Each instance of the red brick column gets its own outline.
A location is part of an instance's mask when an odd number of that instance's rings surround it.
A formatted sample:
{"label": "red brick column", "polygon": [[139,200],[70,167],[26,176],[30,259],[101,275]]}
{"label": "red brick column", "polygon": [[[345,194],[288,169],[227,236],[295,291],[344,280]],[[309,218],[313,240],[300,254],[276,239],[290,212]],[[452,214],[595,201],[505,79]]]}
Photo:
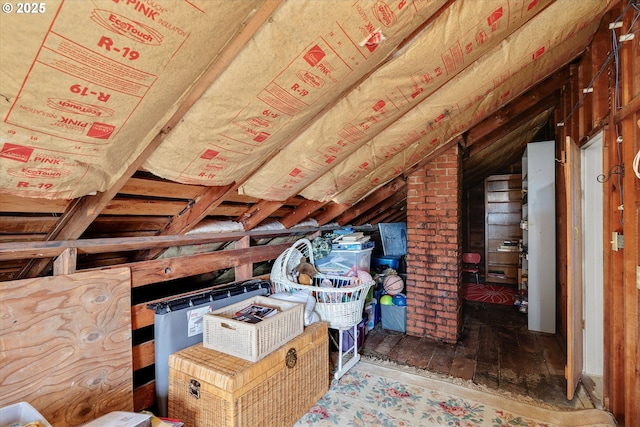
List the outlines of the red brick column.
{"label": "red brick column", "polygon": [[425,167],[415,172],[408,178],[407,211],[407,236],[408,242],[406,295],[407,293],[407,335],[427,337],[450,343],[455,343],[461,328],[461,304],[459,299],[460,255],[462,249],[461,218],[461,158],[456,145],[436,158]]}

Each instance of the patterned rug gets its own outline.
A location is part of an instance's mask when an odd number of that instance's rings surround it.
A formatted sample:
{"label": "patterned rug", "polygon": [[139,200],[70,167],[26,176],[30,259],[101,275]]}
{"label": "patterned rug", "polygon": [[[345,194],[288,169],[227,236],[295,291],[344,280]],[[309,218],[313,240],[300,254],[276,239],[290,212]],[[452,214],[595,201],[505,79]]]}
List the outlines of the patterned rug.
{"label": "patterned rug", "polygon": [[617,426],[610,413],[595,409],[563,411],[531,404],[525,401],[492,394],[484,390],[477,390],[450,382],[414,374],[390,367],[360,361],[339,380],[333,380],[329,391],[296,423],[294,427],[313,426],[358,426],[410,427],[433,426],[474,427],[478,426],[495,427],[519,426],[534,427],[606,427]]}
{"label": "patterned rug", "polygon": [[483,302],[495,304],[508,305],[513,305],[515,297],[515,289],[511,287],[507,286],[492,285],[469,283],[462,283],[462,298],[466,300]]}

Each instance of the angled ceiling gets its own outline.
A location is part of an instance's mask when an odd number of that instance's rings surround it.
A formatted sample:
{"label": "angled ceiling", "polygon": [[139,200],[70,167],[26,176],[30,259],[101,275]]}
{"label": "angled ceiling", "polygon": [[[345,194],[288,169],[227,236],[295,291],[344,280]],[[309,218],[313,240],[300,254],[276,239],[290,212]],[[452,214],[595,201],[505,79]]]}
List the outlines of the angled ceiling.
{"label": "angled ceiling", "polygon": [[[330,222],[362,224],[403,220],[403,175],[448,146],[460,144],[464,152],[464,183],[470,185],[518,160],[523,146],[547,125],[558,92],[567,79],[566,65],[577,58],[589,44],[608,5],[602,1],[540,0],[447,1],[443,0],[384,1],[308,0],[284,1],[111,1],[76,2],[50,0],[44,13],[33,14],[28,21],[15,14],[2,14],[0,29],[1,148],[0,153],[0,237],[4,242],[187,233],[205,220],[227,221],[248,230],[275,218],[287,228],[309,221],[321,225]],[[40,274],[46,262],[7,266],[5,277]]]}

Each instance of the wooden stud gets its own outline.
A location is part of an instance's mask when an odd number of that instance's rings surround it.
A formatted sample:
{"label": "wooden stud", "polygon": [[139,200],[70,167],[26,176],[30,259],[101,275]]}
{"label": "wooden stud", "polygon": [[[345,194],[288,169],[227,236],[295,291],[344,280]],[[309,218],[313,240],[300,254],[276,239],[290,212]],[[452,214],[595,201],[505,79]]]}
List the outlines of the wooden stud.
{"label": "wooden stud", "polygon": [[77,248],[68,248],[54,260],[54,264],[53,275],[60,275],[71,274],[76,272],[77,253]]}
{"label": "wooden stud", "polygon": [[[234,267],[236,281],[241,280],[245,280],[250,279],[253,275],[253,263],[248,262]],[[250,238],[247,236],[245,236],[239,240],[235,241],[235,249],[238,250],[248,249],[250,246]]]}

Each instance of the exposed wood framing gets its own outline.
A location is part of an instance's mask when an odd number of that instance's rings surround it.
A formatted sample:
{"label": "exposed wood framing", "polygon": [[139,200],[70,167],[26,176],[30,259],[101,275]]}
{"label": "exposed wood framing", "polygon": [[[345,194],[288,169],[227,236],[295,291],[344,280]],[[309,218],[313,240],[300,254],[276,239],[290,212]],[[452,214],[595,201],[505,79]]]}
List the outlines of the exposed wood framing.
{"label": "exposed wood framing", "polygon": [[381,203],[387,198],[392,196],[406,186],[406,182],[401,178],[396,178],[395,180],[377,190],[362,201],[356,204],[337,218],[336,221],[341,225],[349,224],[354,219]]}
{"label": "exposed wood framing", "polygon": [[[253,263],[243,263],[237,266],[234,266],[236,280],[243,280],[250,279],[253,275]],[[235,242],[235,249],[237,250],[248,249],[250,246],[250,237],[246,236]]]}
{"label": "exposed wood framing", "polygon": [[314,217],[317,221],[320,226],[324,225],[332,221],[338,216],[349,209],[351,205],[345,204],[331,203],[324,207],[326,208],[322,212]]}
{"label": "exposed wood framing", "polygon": [[54,275],[70,274],[76,272],[76,266],[77,248],[68,248],[63,251],[61,255],[57,257],[54,261]]}
{"label": "exposed wood framing", "polygon": [[586,100],[591,96],[592,92],[587,92],[591,89],[590,84],[593,76],[591,75],[592,67],[592,57],[587,51],[578,67],[578,86],[581,87],[583,101],[580,103],[579,112],[579,135],[589,135],[591,132],[593,124],[591,119],[593,116],[593,103]]}
{"label": "exposed wood framing", "polygon": [[[294,227],[309,218],[315,219],[322,230],[330,223],[359,226],[370,223],[406,221],[406,188],[402,177],[395,178],[353,205],[306,200],[296,194],[285,201],[268,201],[240,194],[236,190],[259,169],[315,123],[390,60],[394,59],[419,35],[456,1],[450,0],[367,73],[340,92],[272,151],[268,158],[247,166],[241,180],[222,187],[207,187],[169,182],[139,169],[202,94],[214,82],[281,4],[281,0],[267,0],[230,38],[228,44],[186,96],[176,103],[175,111],[142,152],[108,191],[72,201],[27,199],[0,194],[0,281],[49,274],[52,264],[54,274],[64,274],[79,270],[128,266],[137,291],[149,291],[169,280],[180,280],[200,274],[209,278],[220,271],[240,279],[253,275],[253,264],[269,262],[290,245],[282,242],[295,237],[315,235],[319,229]],[[638,42],[621,42],[617,67],[612,58],[612,31],[607,27],[626,9],[622,27],[613,31],[618,35],[628,30],[634,14],[629,2],[613,1],[592,42],[580,56],[559,70],[459,136],[455,136],[401,175],[405,177],[418,168],[428,167],[432,159],[459,143],[463,154],[463,187],[470,186],[490,175],[515,166],[524,142],[516,137],[520,126],[545,113],[551,116],[548,124],[537,124],[530,132],[538,131],[560,142],[571,136],[580,146],[601,130],[604,135],[603,167],[605,172],[624,166],[624,174],[616,174],[604,184],[604,241],[608,243],[614,230],[634,243],[617,252],[604,244],[604,405],[623,425],[639,425],[640,419],[636,402],[640,399],[640,369],[639,316],[637,280],[640,182],[631,171],[631,160],[640,148],[640,80]],[[567,337],[567,239],[558,238],[558,334]],[[243,225],[245,232],[184,235],[206,219],[236,221]],[[133,347],[133,370],[149,369],[154,363],[152,339]],[[151,260],[168,248],[206,244],[213,251],[193,256]],[[152,328],[154,318],[145,301],[131,306],[132,329]],[[136,411],[152,407],[155,391],[153,381],[138,385],[133,396]],[[563,208],[557,210],[557,236],[566,236],[571,225]],[[287,231],[253,232],[265,219],[277,219]],[[562,163],[564,150],[556,149],[558,182],[564,182]],[[557,189],[557,206],[562,206],[568,195],[561,184]],[[172,296],[187,294],[184,289],[177,289]],[[264,246],[250,246],[259,239]],[[612,102],[620,98],[620,109]],[[633,30],[637,38],[639,21]],[[146,256],[136,260],[134,253]]]}
{"label": "exposed wood framing", "polygon": [[[162,235],[181,235],[192,229],[195,226],[206,216],[209,210],[219,205],[230,190],[236,191],[233,185],[221,187],[206,187],[193,199],[178,214],[173,216],[169,222],[159,234]],[[156,257],[162,253],[162,250],[155,250],[142,255],[147,259],[151,259]]]}
{"label": "exposed wood framing", "polygon": [[397,213],[397,209],[391,209],[393,206],[401,203],[406,205],[406,186],[401,188],[401,189],[385,199],[364,214],[358,217],[353,223],[356,225],[362,225],[371,222],[375,223],[382,222],[378,220],[372,221],[372,219],[378,219],[383,215],[389,216]]}
{"label": "exposed wood framing", "polygon": [[[598,130],[603,130],[603,171],[605,178],[602,184],[604,196],[603,255],[604,277],[604,337],[603,348],[604,354],[603,403],[621,425],[638,425],[640,418],[637,402],[640,391],[640,355],[639,330],[640,316],[637,280],[640,250],[637,244],[640,224],[640,181],[627,167],[640,148],[639,102],[640,80],[637,43],[622,43],[619,50],[617,76],[614,61],[610,58],[612,33],[607,25],[617,18],[626,5],[621,3],[605,17],[591,47],[572,69],[571,80],[562,93],[555,120],[565,125],[556,129],[556,141],[570,136],[584,144]],[[566,273],[559,267],[558,278],[561,299],[558,309],[563,323],[561,332],[567,334],[564,304],[566,300]],[[634,244],[616,251],[608,244],[613,231],[630,237]],[[564,212],[558,212],[558,233],[566,233],[568,226]],[[615,34],[627,32],[633,14],[628,12],[623,16],[623,25]],[[566,241],[558,239],[558,259],[566,259]],[[567,197],[563,187],[558,189],[558,204]],[[585,93],[583,89],[592,82],[593,91]],[[621,107],[617,108],[614,101],[619,96]],[[563,152],[557,152],[558,159],[563,159]],[[563,179],[560,167],[558,179]]]}
{"label": "exposed wood framing", "polygon": [[306,200],[287,215],[279,220],[281,224],[287,229],[298,223],[311,216],[319,209],[326,205],[329,202],[322,202]]}
{"label": "exposed wood framing", "polygon": [[619,110],[613,117],[613,123],[618,124],[622,123],[625,119],[630,118],[640,110],[640,95],[637,95],[627,103],[622,106]]}
{"label": "exposed wood framing", "polygon": [[513,102],[507,105],[468,131],[465,140],[466,147],[475,152],[480,151],[492,142],[507,134],[512,130],[518,127],[532,117],[555,104],[548,99],[553,96],[557,97],[557,92],[567,80],[569,69],[565,68],[554,74]]}
{"label": "exposed wood framing", "polygon": [[279,236],[293,236],[316,232],[318,228],[301,228],[284,232],[280,230],[270,231],[238,232],[216,233],[204,233],[193,235],[159,236],[131,238],[91,239],[46,242],[12,243],[6,243],[0,244],[0,261],[5,261],[26,258],[45,258],[56,257],[69,248],[77,248],[79,254],[96,254],[109,252],[130,251],[142,250],[148,248],[162,248],[200,244],[235,241],[247,236],[254,238],[271,238]]}
{"label": "exposed wood framing", "polygon": [[251,230],[281,207],[284,202],[274,201],[262,200],[255,204],[248,209],[236,220],[243,225],[245,230]]}
{"label": "exposed wood framing", "polygon": [[586,100],[591,102],[592,106],[591,110],[593,115],[590,119],[592,123],[592,129],[600,129],[608,122],[609,114],[609,103],[610,69],[611,65],[606,66],[605,62],[610,51],[611,41],[611,36],[608,27],[610,20],[606,18],[612,14],[608,14],[602,22],[600,29],[596,34],[590,48],[586,53],[592,57],[590,64],[592,69],[591,73],[593,81],[593,91]]}
{"label": "exposed wood framing", "polygon": [[242,265],[274,259],[286,249],[291,246],[288,242],[284,244],[266,245],[248,248],[227,250],[213,252],[214,256],[210,253],[199,254],[186,257],[182,257],[152,260],[141,263],[130,264],[132,279],[132,287],[136,287],[156,283],[183,278],[231,267],[237,267]]}
{"label": "exposed wood framing", "polygon": [[[640,425],[640,410],[638,403],[640,399],[640,306],[638,274],[640,262],[640,249],[639,244],[624,246],[622,265],[624,310],[623,325],[624,329],[623,340],[624,344],[622,373],[625,379],[624,388],[624,423],[629,426]],[[620,91],[619,96],[621,108],[614,111],[612,119],[615,125],[620,127],[622,159],[625,159],[624,163],[630,165],[630,161],[640,150],[640,60],[640,49],[637,42],[621,42],[620,53]],[[622,177],[623,235],[636,237],[629,240],[637,242],[640,235],[640,180],[630,168],[626,168]],[[630,28],[633,16],[628,12],[623,19],[622,32],[634,32],[638,37],[638,24],[635,20],[636,29]]]}

